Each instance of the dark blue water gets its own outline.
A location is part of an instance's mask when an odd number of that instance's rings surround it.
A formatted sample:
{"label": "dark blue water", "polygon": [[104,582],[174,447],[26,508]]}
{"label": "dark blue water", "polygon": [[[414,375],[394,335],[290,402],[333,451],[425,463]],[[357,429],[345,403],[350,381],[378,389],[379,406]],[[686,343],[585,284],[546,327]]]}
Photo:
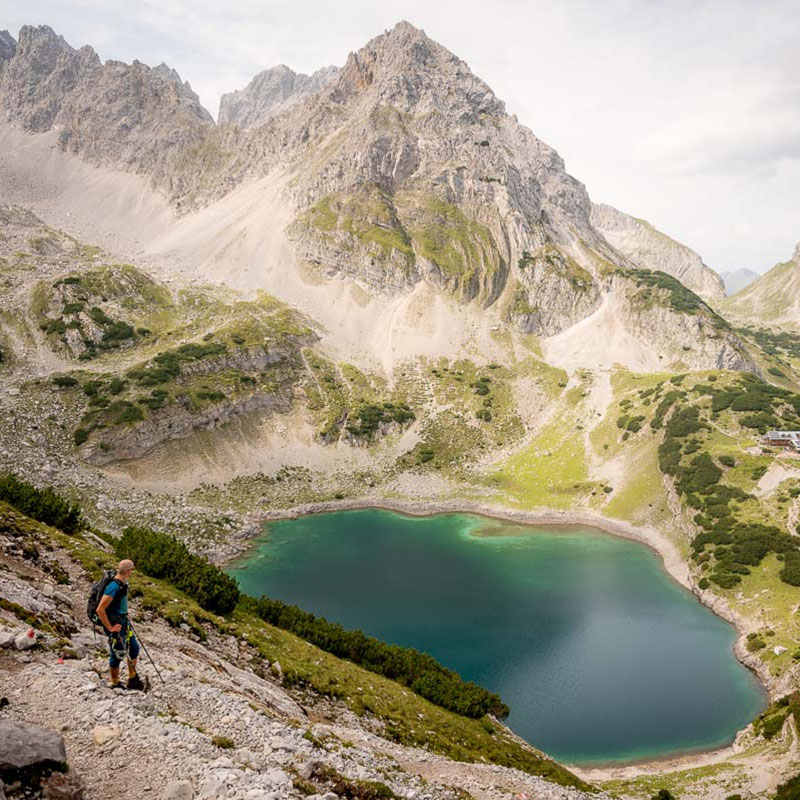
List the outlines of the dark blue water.
{"label": "dark blue water", "polygon": [[759,681],[733,657],[734,629],[707,609],[666,574],[656,554],[642,544],[586,529],[548,530],[509,524],[461,513],[414,519],[378,509],[320,515],[271,523],[257,547],[230,569],[247,593],[279,598],[387,641],[424,650],[465,677],[499,693],[512,710],[507,724],[524,738],[560,760],[576,763],[631,760],[724,745],[767,704]]}

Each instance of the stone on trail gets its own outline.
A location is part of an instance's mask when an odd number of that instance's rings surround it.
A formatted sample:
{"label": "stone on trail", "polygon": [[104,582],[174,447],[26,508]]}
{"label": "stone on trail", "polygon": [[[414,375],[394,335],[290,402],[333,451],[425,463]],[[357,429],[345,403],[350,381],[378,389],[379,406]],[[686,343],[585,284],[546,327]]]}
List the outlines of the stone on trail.
{"label": "stone on trail", "polygon": [[14,632],[6,631],[0,631],[0,648],[4,648],[6,649],[13,648],[16,635]]}
{"label": "stone on trail", "polygon": [[192,783],[187,780],[179,780],[168,783],[165,788],[162,796],[164,800],[193,800],[194,794]]}
{"label": "stone on trail", "polygon": [[37,764],[56,766],[66,765],[66,751],[62,736],[55,731],[15,721],[3,720],[0,723],[0,771],[16,770]]}
{"label": "stone on trail", "polygon": [[204,800],[213,800],[225,797],[227,793],[227,786],[221,781],[212,779],[204,782],[199,786],[198,796]]}
{"label": "stone on trail", "polygon": [[33,647],[37,641],[37,634],[34,629],[30,629],[19,633],[14,637],[14,647],[19,651],[27,650]]}
{"label": "stone on trail", "polygon": [[96,745],[101,746],[109,741],[120,736],[121,731],[119,726],[115,725],[98,725],[93,730],[93,740]]}

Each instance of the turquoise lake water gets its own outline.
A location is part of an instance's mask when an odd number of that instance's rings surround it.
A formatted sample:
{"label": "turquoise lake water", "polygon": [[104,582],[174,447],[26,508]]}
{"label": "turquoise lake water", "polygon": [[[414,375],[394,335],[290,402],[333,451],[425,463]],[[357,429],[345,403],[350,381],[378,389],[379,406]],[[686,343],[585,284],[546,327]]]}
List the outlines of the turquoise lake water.
{"label": "turquoise lake water", "polygon": [[732,655],[736,632],[669,577],[656,554],[642,544],[579,527],[562,530],[516,525],[462,513],[413,518],[382,510],[370,509],[318,515],[270,523],[254,549],[229,569],[246,593],[275,597],[387,641],[424,650],[461,675],[499,693],[512,710],[507,722],[516,733],[557,759],[576,764],[632,760],[724,745],[767,705],[759,680]]}

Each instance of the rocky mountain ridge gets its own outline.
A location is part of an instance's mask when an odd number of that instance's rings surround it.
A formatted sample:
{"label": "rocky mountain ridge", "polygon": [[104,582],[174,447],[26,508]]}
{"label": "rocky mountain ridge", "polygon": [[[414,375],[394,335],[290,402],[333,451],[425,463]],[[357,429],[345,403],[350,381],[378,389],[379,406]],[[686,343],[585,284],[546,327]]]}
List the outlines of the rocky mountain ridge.
{"label": "rocky mountain ridge", "polygon": [[0,78],[0,98],[8,120],[33,134],[57,128],[59,148],[77,154],[94,164],[106,164],[121,169],[147,173],[155,184],[176,195],[182,190],[181,174],[189,167],[185,159],[200,156],[207,130],[213,127],[213,121],[188,83],[182,83],[176,72],[165,65],[151,68],[136,60],[130,65],[115,61],[102,62],[89,45],[76,50],[47,26],[23,26],[11,58],[3,62]]}
{"label": "rocky mountain ridge", "polygon": [[719,300],[725,296],[724,284],[719,275],[705,264],[699,254],[663,233],[644,220],[632,217],[606,204],[592,204],[591,222],[609,242],[638,266],[650,270],[659,270],[673,276],[706,300]]}
{"label": "rocky mountain ridge", "polygon": [[221,95],[217,124],[234,124],[244,128],[258,127],[263,124],[271,117],[281,113],[304,98],[317,92],[329,85],[338,76],[339,70],[335,65],[321,68],[310,75],[295,72],[285,65],[279,65],[257,74],[244,89]]}
{"label": "rocky mountain ridge", "polygon": [[7,61],[13,57],[16,51],[16,42],[8,30],[2,30],[0,33],[0,62]]}
{"label": "rocky mountain ridge", "polygon": [[[349,56],[342,70],[322,75],[323,88],[305,96],[286,69],[261,75],[260,87],[276,82],[277,98],[291,99],[259,126],[215,125],[194,94],[170,68],[100,62],[91,47],[75,51],[48,27],[23,27],[15,53],[0,73],[0,99],[11,124],[33,133],[57,130],[59,147],[94,164],[138,173],[171,202],[186,236],[166,234],[170,255],[196,246],[202,231],[214,231],[202,264],[247,274],[247,286],[266,286],[261,252],[279,252],[287,270],[305,283],[316,280],[354,285],[386,307],[428,287],[459,302],[490,309],[515,330],[543,337],[559,335],[599,311],[603,295],[633,289],[630,270],[645,266],[613,247],[592,222],[592,205],[584,186],[568,174],[559,155],[506,112],[504,104],[464,62],[409,23],[402,22]],[[713,367],[732,361],[711,338],[700,348],[692,338],[680,343],[685,353],[696,353],[692,367]],[[698,256],[676,244],[664,270],[708,277]],[[246,218],[225,210],[259,183],[265,188]],[[257,206],[278,205],[287,220],[257,229]],[[643,346],[673,361],[673,342],[651,334]],[[629,308],[622,325],[645,308],[640,304]],[[696,326],[680,325],[671,329],[689,337]],[[747,368],[754,369],[739,343],[733,342]],[[642,318],[628,331],[652,330]],[[634,364],[622,350],[612,360]],[[256,105],[257,85],[253,86],[247,102]],[[304,290],[284,296],[292,303]],[[274,101],[262,98],[259,102],[268,110]],[[671,315],[686,311],[673,305]]]}

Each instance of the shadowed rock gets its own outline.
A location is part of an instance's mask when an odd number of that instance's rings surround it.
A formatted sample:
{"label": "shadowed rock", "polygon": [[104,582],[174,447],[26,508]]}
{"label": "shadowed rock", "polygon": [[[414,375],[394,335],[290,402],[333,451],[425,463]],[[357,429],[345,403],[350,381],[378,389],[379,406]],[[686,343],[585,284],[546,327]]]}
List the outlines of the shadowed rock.
{"label": "shadowed rock", "polygon": [[60,768],[66,765],[66,749],[61,735],[48,729],[9,720],[0,720],[0,774],[15,770],[20,770],[37,765],[52,768]]}

